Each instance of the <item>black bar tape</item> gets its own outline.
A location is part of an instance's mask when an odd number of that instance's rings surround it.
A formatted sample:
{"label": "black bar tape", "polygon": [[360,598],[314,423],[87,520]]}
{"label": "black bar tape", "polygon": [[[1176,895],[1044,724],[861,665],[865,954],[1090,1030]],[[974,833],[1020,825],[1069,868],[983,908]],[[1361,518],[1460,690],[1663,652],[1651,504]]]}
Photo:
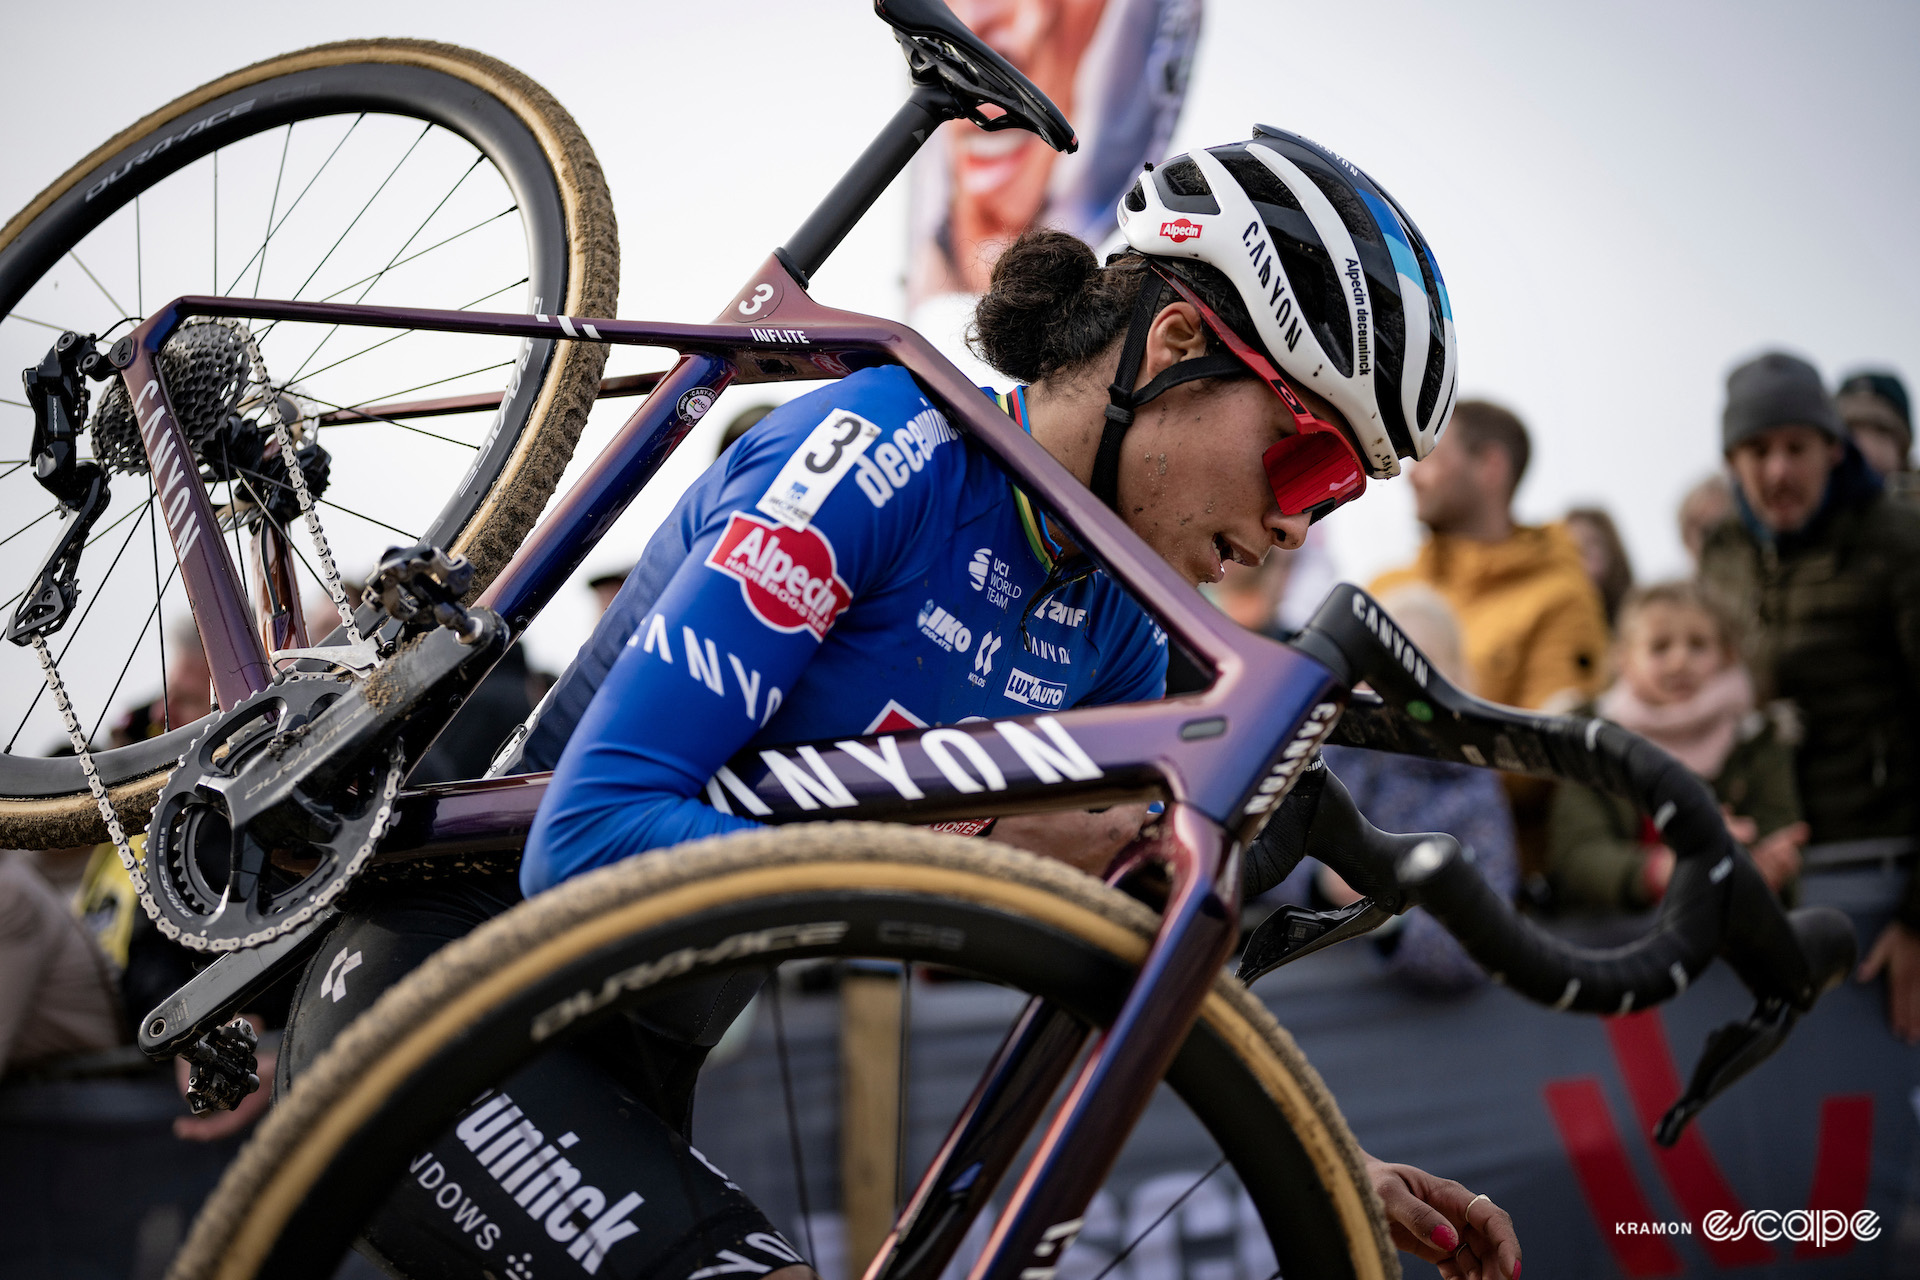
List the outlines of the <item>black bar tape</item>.
{"label": "black bar tape", "polygon": [[[1346,854],[1348,882],[1397,861],[1402,885],[1450,929],[1477,961],[1526,996],[1554,1007],[1615,1014],[1677,995],[1718,953],[1758,998],[1784,999],[1803,1010],[1852,963],[1853,939],[1844,917],[1827,909],[1796,912],[1791,921],[1726,825],[1718,803],[1705,783],[1659,747],[1615,725],[1592,718],[1544,715],[1487,703],[1458,690],[1439,673],[1365,592],[1344,584],[1331,593],[1295,645],[1374,692],[1354,694],[1330,742],[1462,763],[1578,783],[1624,797],[1647,816],[1678,859],[1651,932],[1625,947],[1602,951],[1583,950],[1537,927],[1490,890],[1450,838],[1434,837],[1417,850],[1405,837],[1385,836],[1358,819],[1357,847]],[[1330,785],[1318,799],[1306,850],[1318,858],[1318,824],[1346,825],[1350,798]]]}

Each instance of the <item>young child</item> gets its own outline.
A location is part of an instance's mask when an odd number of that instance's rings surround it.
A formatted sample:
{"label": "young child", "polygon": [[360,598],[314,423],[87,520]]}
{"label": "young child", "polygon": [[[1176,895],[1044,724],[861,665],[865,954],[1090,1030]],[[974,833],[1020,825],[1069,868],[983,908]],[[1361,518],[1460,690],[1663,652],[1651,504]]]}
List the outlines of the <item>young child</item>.
{"label": "young child", "polygon": [[[1618,679],[1598,700],[1593,712],[1656,743],[1710,783],[1722,804],[1731,833],[1745,845],[1770,886],[1781,893],[1796,879],[1809,828],[1800,819],[1789,720],[1784,708],[1773,716],[1755,709],[1752,684],[1737,655],[1732,623],[1694,582],[1674,581],[1636,590],[1622,603],[1615,657]],[[1625,800],[1569,784],[1559,787],[1551,812],[1548,872],[1560,906],[1638,910],[1654,905],[1665,891],[1676,857],[1654,830]]]}

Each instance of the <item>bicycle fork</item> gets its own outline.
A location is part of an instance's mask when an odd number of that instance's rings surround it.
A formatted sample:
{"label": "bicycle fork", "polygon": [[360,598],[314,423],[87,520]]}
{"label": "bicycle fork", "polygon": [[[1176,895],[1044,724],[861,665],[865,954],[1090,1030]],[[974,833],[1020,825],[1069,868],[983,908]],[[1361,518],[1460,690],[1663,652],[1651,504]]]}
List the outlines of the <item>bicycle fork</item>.
{"label": "bicycle fork", "polygon": [[[1163,924],[1117,1017],[1098,1040],[1013,1192],[968,1280],[1049,1280],[1080,1230],[1083,1215],[1198,1016],[1201,1004],[1233,947],[1238,930],[1239,854],[1222,829],[1194,808],[1172,803],[1155,835],[1134,842],[1117,863],[1116,879],[1147,863],[1159,863],[1172,877]],[[940,1273],[1071,1069],[1085,1041],[1084,1027],[1071,1013],[1036,999],[1019,1018],[865,1275],[865,1280],[926,1280]]]}

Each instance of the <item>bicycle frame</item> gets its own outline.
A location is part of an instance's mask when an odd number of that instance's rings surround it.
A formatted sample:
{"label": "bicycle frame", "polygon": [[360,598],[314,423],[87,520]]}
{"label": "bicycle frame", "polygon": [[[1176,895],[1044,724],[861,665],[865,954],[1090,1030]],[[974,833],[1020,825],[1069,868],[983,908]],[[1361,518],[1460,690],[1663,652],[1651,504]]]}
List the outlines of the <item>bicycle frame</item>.
{"label": "bicycle frame", "polygon": [[[778,257],[772,255],[712,325],[195,297],[179,298],[142,323],[120,355],[221,704],[229,706],[270,684],[273,669],[203,489],[179,480],[189,451],[157,372],[158,349],[186,318],[222,316],[670,347],[681,355],[591,467],[479,598],[518,633],[549,600],[727,384],[834,377],[880,363],[908,368],[953,422],[978,440],[1174,638],[1218,674],[1208,691],[1155,703],[1109,706],[742,753],[707,788],[714,804],[771,822],[842,818],[927,821],[1100,805],[1151,796],[1168,802],[1155,834],[1124,853],[1122,864],[1160,863],[1171,879],[1163,925],[1120,1015],[1095,1048],[1019,1183],[973,1275],[996,1280],[1056,1264],[1237,939],[1239,844],[1333,727],[1348,691],[1313,659],[1235,627],[920,336],[901,325],[817,305]],[[384,859],[519,847],[544,793],[544,775],[424,788],[406,795]],[[976,1098],[914,1198],[917,1210],[989,1146],[1010,1160],[1026,1134],[971,1123],[982,1104]],[[1079,1046],[1056,1035],[1042,1052],[1004,1052],[982,1097],[1062,1079]],[[869,1274],[888,1274],[893,1240]]]}

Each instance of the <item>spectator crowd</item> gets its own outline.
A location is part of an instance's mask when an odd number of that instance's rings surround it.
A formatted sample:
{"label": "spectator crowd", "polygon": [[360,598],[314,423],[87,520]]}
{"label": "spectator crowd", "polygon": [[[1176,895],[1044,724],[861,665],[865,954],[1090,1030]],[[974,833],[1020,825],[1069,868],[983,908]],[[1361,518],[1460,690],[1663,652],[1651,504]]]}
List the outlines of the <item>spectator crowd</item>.
{"label": "spectator crowd", "polygon": [[[1887,371],[1856,372],[1830,393],[1812,364],[1775,351],[1742,364],[1728,375],[1720,435],[1725,468],[1692,486],[1678,509],[1679,534],[1696,567],[1692,578],[1637,585],[1619,532],[1604,508],[1577,506],[1556,523],[1527,527],[1513,517],[1513,501],[1532,457],[1529,431],[1514,413],[1489,401],[1462,401],[1438,450],[1411,470],[1417,516],[1427,535],[1414,561],[1371,582],[1370,589],[1455,682],[1494,703],[1603,717],[1657,743],[1707,782],[1721,802],[1729,829],[1782,899],[1793,902],[1807,870],[1895,869],[1903,885],[1884,928],[1868,940],[1859,980],[1885,982],[1890,1029],[1905,1042],[1920,1040],[1920,885],[1913,876],[1920,810],[1920,493],[1911,461],[1911,409],[1904,383]],[[1576,786],[1505,776],[1503,794],[1484,795],[1486,774],[1333,749],[1327,755],[1373,821],[1387,830],[1446,829],[1473,848],[1496,886],[1518,879],[1521,902],[1547,914],[1637,913],[1657,907],[1676,861],[1653,825],[1620,799]],[[1283,637],[1291,564],[1285,555],[1223,587],[1220,601],[1240,621]],[[1454,989],[1480,980],[1446,938],[1405,955],[1391,938],[1389,964],[1419,986]],[[1353,896],[1325,867],[1299,872],[1275,893],[1337,904]],[[1415,917],[1408,941],[1429,926]]]}

